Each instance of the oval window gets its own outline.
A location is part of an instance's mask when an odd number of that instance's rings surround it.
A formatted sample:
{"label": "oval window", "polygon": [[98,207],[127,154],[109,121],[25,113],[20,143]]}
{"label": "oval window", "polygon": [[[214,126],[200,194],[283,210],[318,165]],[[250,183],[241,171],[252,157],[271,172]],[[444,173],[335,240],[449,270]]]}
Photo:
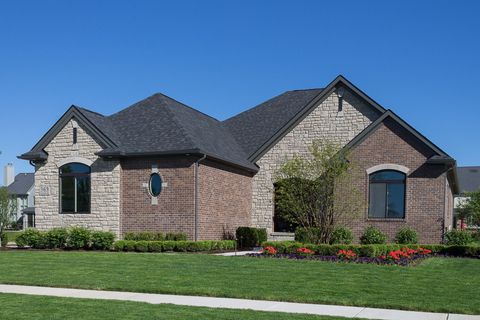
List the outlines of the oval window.
{"label": "oval window", "polygon": [[154,173],[150,176],[149,189],[150,193],[153,197],[157,197],[160,193],[162,188],[162,180],[159,174],[158,173]]}

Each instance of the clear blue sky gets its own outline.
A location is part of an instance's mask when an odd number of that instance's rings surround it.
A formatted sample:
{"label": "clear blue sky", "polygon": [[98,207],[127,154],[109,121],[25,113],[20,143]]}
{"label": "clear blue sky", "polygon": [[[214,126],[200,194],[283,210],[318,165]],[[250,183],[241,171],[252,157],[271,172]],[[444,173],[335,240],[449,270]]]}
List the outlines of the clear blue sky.
{"label": "clear blue sky", "polygon": [[384,106],[393,110],[456,159],[460,165],[480,165],[480,80],[480,1],[272,1],[81,1],[0,1],[0,107],[1,115],[0,138],[0,165],[14,162],[17,172],[34,170],[26,161],[17,160],[16,156],[29,150],[72,103],[108,115],[156,92],[164,93],[219,119],[224,119],[287,90],[326,86],[337,74],[342,74]]}

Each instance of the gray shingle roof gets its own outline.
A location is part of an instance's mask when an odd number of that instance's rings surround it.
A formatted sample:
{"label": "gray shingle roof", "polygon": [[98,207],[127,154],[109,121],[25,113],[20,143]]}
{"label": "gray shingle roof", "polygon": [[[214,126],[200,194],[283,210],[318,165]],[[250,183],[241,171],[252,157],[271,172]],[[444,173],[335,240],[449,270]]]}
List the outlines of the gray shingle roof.
{"label": "gray shingle roof", "polygon": [[256,151],[281,129],[298,113],[311,101],[322,92],[322,89],[308,89],[306,90],[300,90],[288,91],[269,100],[255,107],[226,120],[223,123],[232,133],[249,157]]}
{"label": "gray shingle roof", "polygon": [[480,166],[472,166],[468,167],[457,167],[457,172],[458,176],[460,193],[470,192],[480,190]]}
{"label": "gray shingle roof", "polygon": [[20,173],[15,176],[15,177],[14,181],[7,187],[8,191],[10,194],[19,195],[26,195],[31,188],[34,184],[34,174],[32,173]]}
{"label": "gray shingle roof", "polygon": [[83,108],[78,108],[82,114],[116,144],[118,148],[111,148],[99,154],[103,155],[111,153],[125,155],[131,154],[189,152],[197,151],[222,160],[243,166],[256,171],[257,167],[247,159],[248,157],[233,136],[221,122],[165,95],[157,93],[119,112],[107,117]]}

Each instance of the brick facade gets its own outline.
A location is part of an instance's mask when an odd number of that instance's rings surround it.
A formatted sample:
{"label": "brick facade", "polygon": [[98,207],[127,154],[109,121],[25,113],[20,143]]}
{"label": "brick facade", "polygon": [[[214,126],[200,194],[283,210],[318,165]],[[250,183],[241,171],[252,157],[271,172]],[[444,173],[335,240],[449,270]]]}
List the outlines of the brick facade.
{"label": "brick facade", "polygon": [[346,219],[343,223],[352,229],[357,240],[367,226],[372,225],[377,227],[387,234],[389,241],[393,241],[396,233],[401,227],[408,225],[417,231],[420,243],[439,243],[442,239],[444,228],[452,225],[446,214],[449,208],[446,208],[446,197],[450,197],[447,192],[447,182],[445,170],[443,165],[430,165],[425,162],[433,153],[408,132],[393,121],[387,118],[380,126],[363,141],[353,148],[351,155],[356,167],[353,173],[353,180],[356,188],[363,194],[365,202],[368,203],[368,178],[367,169],[380,164],[392,164],[406,166],[409,170],[406,181],[406,196],[405,219],[368,219],[368,209],[359,213],[358,217]]}
{"label": "brick facade", "polygon": [[200,239],[219,239],[223,238],[225,234],[234,235],[237,227],[250,225],[250,216],[252,191],[251,174],[247,174],[241,171],[222,165],[207,161],[200,164],[199,171],[199,231]]}
{"label": "brick facade", "polygon": [[[190,239],[194,239],[195,229],[195,162],[198,158],[190,157],[181,158],[148,158],[126,159],[122,160],[122,197],[121,232],[122,236],[127,232],[149,231],[172,232],[185,232]],[[224,233],[232,234],[238,226],[250,225],[251,189],[251,176],[235,169],[209,161],[202,161],[199,166],[198,177],[198,239],[222,239]],[[153,204],[148,189],[149,178],[152,173],[152,165],[156,166],[164,184],[162,191],[158,198],[158,204]]]}

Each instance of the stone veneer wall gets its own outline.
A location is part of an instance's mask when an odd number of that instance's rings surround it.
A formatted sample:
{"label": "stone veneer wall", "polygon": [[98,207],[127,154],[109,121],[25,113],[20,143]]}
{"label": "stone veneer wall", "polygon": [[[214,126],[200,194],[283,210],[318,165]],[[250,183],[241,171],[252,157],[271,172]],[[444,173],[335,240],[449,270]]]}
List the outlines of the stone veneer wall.
{"label": "stone veneer wall", "polygon": [[347,89],[343,99],[343,111],[338,112],[338,97],[334,92],[317,107],[255,163],[260,167],[260,171],[254,176],[252,183],[252,226],[267,228],[268,232],[272,232],[274,207],[273,200],[273,181],[275,173],[286,160],[291,158],[295,155],[309,155],[308,148],[315,140],[327,140],[343,146],[351,140],[372,122],[379,117],[379,113]]}
{"label": "stone veneer wall", "polygon": [[250,215],[251,205],[252,189],[251,177],[252,175],[230,167],[209,161],[200,162],[199,171],[199,240],[218,239],[222,239],[225,234],[235,235],[236,228],[240,226],[248,226],[250,223]]}
{"label": "stone veneer wall", "polygon": [[346,225],[352,229],[357,243],[366,226],[372,225],[377,227],[387,234],[389,241],[393,241],[396,233],[402,226],[409,226],[417,231],[420,243],[438,243],[442,240],[446,210],[446,175],[444,166],[427,164],[426,161],[434,152],[428,148],[412,135],[392,120],[387,118],[380,126],[363,141],[353,148],[350,154],[356,165],[352,179],[354,185],[363,195],[366,204],[368,201],[368,187],[369,181],[367,169],[380,164],[393,164],[405,166],[409,169],[406,181],[406,196],[405,219],[369,219],[367,207],[364,212],[359,212],[357,217],[347,217],[340,222]]}
{"label": "stone veneer wall", "polygon": [[[84,226],[97,230],[111,231],[119,236],[120,198],[120,166],[118,161],[106,161],[94,155],[103,148],[73,119],[72,119],[53,139],[45,149],[48,154],[48,159],[45,163],[36,165],[35,172],[36,193],[35,200],[36,227],[41,230],[46,230],[56,227],[66,227],[75,225]],[[61,162],[70,159],[73,163],[76,158],[82,158],[92,162],[91,169],[91,214],[64,214],[60,213],[59,192],[59,166]],[[73,144],[73,127],[77,127],[77,144]]]}
{"label": "stone veneer wall", "polygon": [[[141,158],[125,159],[121,160],[122,170],[122,199],[121,232],[122,237],[128,232],[152,231],[157,232],[183,232],[187,234],[189,239],[193,239],[194,235],[194,162],[195,158],[152,158]],[[157,166],[158,172],[162,178],[163,184],[162,190],[157,199],[157,204],[152,204],[152,198],[148,189],[149,178],[152,173],[152,165]]]}

